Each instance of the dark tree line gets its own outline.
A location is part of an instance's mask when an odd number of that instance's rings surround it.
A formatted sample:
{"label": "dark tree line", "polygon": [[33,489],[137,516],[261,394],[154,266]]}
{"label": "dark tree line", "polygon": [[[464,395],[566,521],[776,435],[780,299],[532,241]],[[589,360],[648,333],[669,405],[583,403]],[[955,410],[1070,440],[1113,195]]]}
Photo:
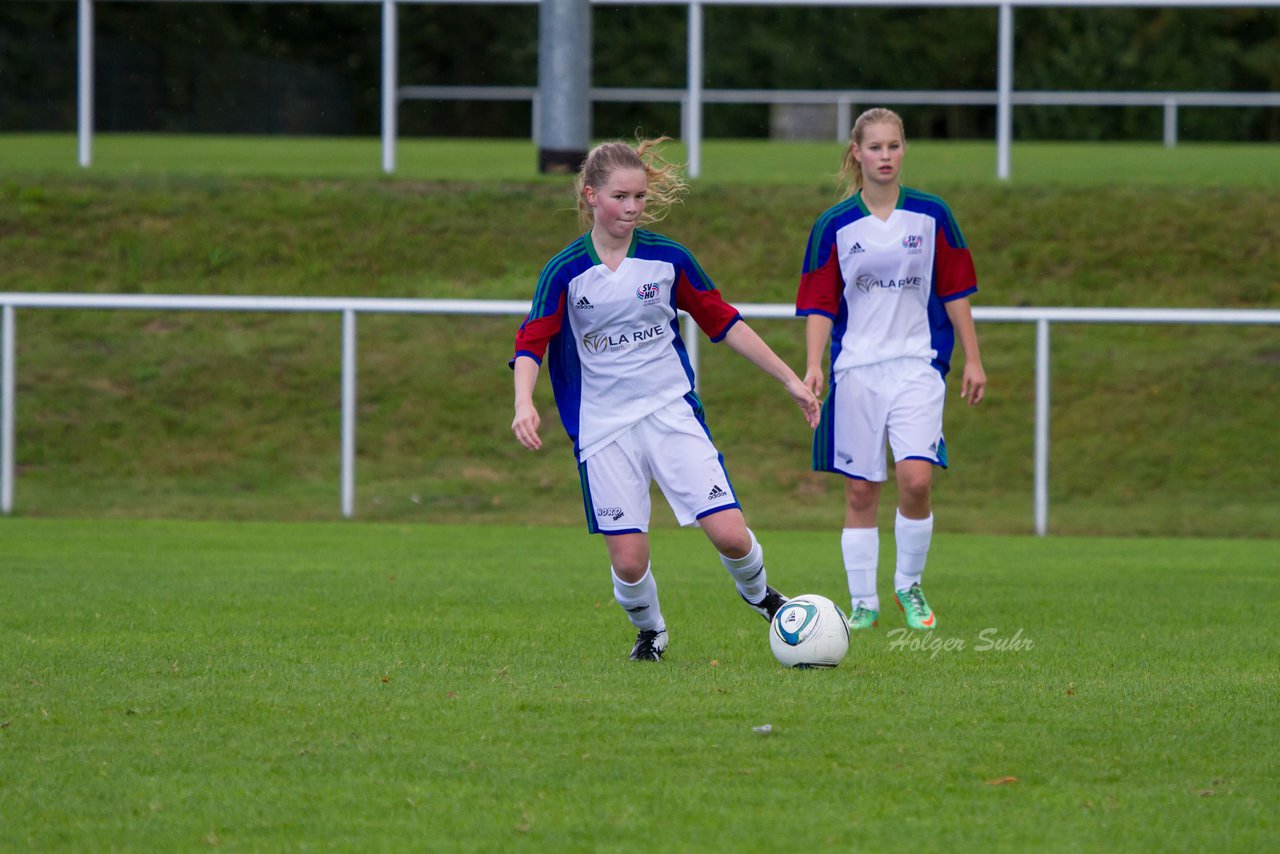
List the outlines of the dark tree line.
{"label": "dark tree line", "polygon": [[[282,3],[96,3],[96,126],[109,131],[377,134],[380,124],[381,10],[378,4]],[[706,86],[713,88],[992,90],[996,84],[997,11],[993,8],[844,8],[791,6],[704,8]],[[1015,87],[1022,90],[1117,90],[1280,91],[1280,9],[1036,8],[1015,9]],[[400,84],[537,85],[538,16],[536,6],[410,4],[398,8]],[[76,116],[76,4],[54,0],[0,1],[0,131],[71,130]],[[593,85],[683,88],[686,70],[684,6],[605,6],[593,7]],[[1024,107],[1017,110],[1014,130],[1020,138],[1089,139],[1159,139],[1162,118],[1158,108]],[[530,107],[524,103],[407,101],[399,109],[400,130],[404,135],[525,136],[531,131]],[[1280,137],[1280,109],[1183,109],[1179,133],[1189,139],[1274,140]],[[983,106],[901,107],[915,136],[991,137],[995,110]],[[679,132],[679,110],[674,104],[601,104],[594,107],[593,124],[599,134]],[[703,123],[710,136],[763,137],[769,130],[768,106],[707,106]]]}

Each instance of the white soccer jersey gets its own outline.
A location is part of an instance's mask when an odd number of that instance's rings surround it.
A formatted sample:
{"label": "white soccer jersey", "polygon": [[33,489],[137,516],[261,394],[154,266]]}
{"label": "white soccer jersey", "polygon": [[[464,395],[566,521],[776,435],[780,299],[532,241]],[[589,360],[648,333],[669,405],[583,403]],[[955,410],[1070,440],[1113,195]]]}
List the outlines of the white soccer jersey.
{"label": "white soccer jersey", "polygon": [[677,310],[687,310],[713,341],[720,341],[740,315],[724,300],[689,252],[682,245],[649,231],[635,230],[628,255],[614,272],[599,260],[588,232],[554,257],[543,270],[529,314],[517,333],[514,353],[540,361],[550,348],[550,372],[558,411],[581,463],[637,421],[693,391],[693,375],[679,327]]}
{"label": "white soccer jersey", "polygon": [[929,358],[944,377],[948,371],[955,335],[943,303],[976,292],[976,277],[970,252],[948,206],[940,198],[902,187],[896,208],[886,222],[869,213],[859,193],[824,212],[814,224],[807,247],[797,299],[797,315],[821,314],[832,318],[831,375],[849,368],[905,357]]}

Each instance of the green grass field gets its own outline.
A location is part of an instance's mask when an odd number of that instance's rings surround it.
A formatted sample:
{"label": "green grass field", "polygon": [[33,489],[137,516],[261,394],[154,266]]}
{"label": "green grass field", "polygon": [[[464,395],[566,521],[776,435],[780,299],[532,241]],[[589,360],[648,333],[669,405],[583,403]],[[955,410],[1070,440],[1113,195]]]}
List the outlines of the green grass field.
{"label": "green grass field", "polygon": [[[786,671],[772,660],[763,621],[742,606],[709,546],[693,531],[657,531],[653,557],[673,641],[665,661],[657,665],[626,662],[633,633],[611,600],[602,545],[577,529],[321,523],[110,522],[8,519],[0,531],[0,850],[106,850],[775,851],[912,847],[917,839],[940,851],[1274,850],[1280,842],[1280,785],[1274,771],[1279,543],[1257,541],[939,536],[927,578],[940,623],[935,635],[907,635],[894,611],[834,671]],[[836,534],[760,530],[774,582],[789,592],[820,592],[844,602]]]}

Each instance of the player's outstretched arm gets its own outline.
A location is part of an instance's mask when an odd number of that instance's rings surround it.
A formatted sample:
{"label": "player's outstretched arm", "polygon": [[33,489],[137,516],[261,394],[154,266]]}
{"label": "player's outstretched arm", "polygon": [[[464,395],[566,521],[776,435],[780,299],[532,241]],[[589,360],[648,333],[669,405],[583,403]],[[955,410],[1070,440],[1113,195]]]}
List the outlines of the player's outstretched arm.
{"label": "player's outstretched arm", "polygon": [[819,422],[821,404],[807,385],[772,350],[745,322],[740,320],[731,327],[724,340],[730,348],[782,383],[804,414],[810,427],[815,429]]}
{"label": "player's outstretched arm", "polygon": [[514,361],[515,415],[512,425],[513,432],[522,445],[531,450],[539,450],[542,444],[538,431],[540,424],[540,418],[532,398],[540,367],[537,361],[526,356],[517,356]]}

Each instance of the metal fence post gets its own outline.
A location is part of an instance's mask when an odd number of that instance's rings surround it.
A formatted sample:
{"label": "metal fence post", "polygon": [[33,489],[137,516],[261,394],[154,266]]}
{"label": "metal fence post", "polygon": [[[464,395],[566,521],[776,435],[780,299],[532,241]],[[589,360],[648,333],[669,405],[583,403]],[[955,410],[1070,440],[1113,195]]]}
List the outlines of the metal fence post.
{"label": "metal fence post", "polygon": [[88,167],[92,160],[93,111],[94,89],[94,42],[93,38],[94,22],[93,0],[79,0],[78,11],[78,160],[80,167]]}
{"label": "metal fence post", "polygon": [[398,32],[396,0],[383,0],[382,31],[382,168],[387,175],[395,171],[396,164],[397,114],[399,98],[398,88],[398,51],[397,36]]}
{"label": "metal fence post", "polygon": [[1013,63],[1013,11],[1011,3],[1001,3],[999,11],[998,55],[997,142],[997,179],[1008,180],[1011,172]]}
{"label": "metal fence post", "polygon": [[354,516],[356,429],[355,423],[357,366],[356,347],[356,312],[347,308],[342,314],[341,422],[341,512],[346,519]]}
{"label": "metal fence post", "polygon": [[538,171],[543,174],[572,174],[577,172],[590,148],[591,138],[591,10],[589,0],[543,0],[538,5],[538,47],[537,64],[539,104],[537,133],[538,146],[537,159]]}
{"label": "metal fence post", "polygon": [[688,57],[687,104],[684,125],[688,159],[688,174],[690,178],[699,178],[701,170],[703,59],[703,5],[697,0],[690,0],[688,11]]}
{"label": "metal fence post", "polygon": [[837,102],[837,113],[835,135],[835,141],[843,143],[848,141],[852,127],[852,102],[847,98],[842,97]]}
{"label": "metal fence post", "polygon": [[15,406],[15,308],[5,303],[0,321],[0,512],[6,515],[12,512],[14,490]]}
{"label": "metal fence post", "polygon": [[1036,322],[1035,387],[1034,491],[1034,515],[1035,533],[1039,536],[1046,536],[1048,527],[1048,477],[1049,455],[1050,381],[1050,325],[1048,319],[1041,317]]}

